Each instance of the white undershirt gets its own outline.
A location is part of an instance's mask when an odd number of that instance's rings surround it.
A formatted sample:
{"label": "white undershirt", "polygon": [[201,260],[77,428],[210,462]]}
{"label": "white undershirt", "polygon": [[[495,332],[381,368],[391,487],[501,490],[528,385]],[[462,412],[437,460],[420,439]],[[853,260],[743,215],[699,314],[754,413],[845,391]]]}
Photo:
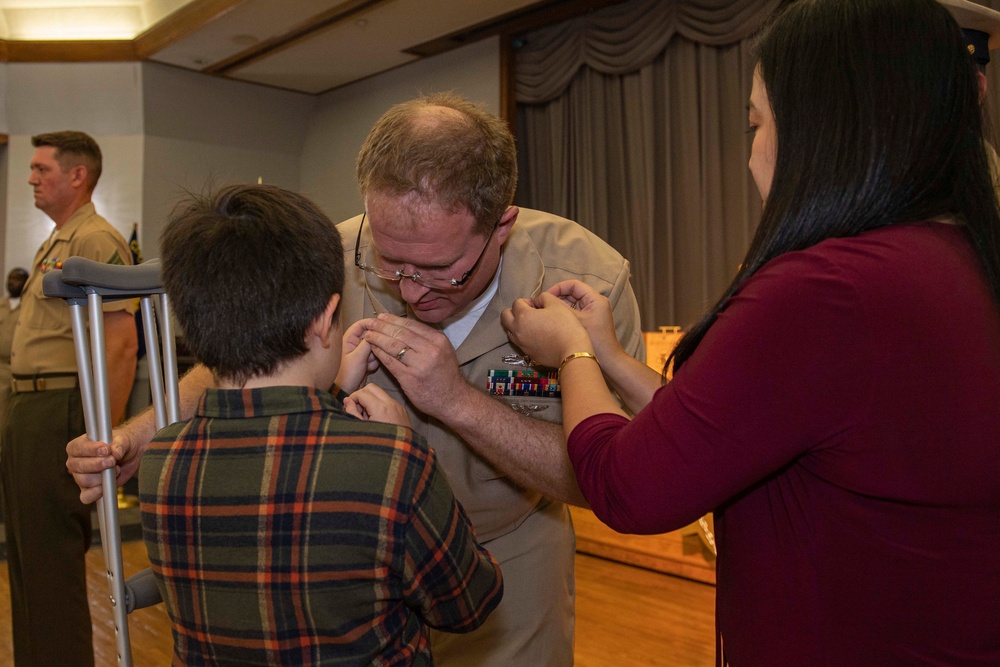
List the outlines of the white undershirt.
{"label": "white undershirt", "polygon": [[467,306],[464,310],[442,322],[442,331],[449,339],[454,349],[458,349],[480,318],[497,291],[499,282],[499,277],[502,270],[503,257],[502,255],[497,270],[492,281],[485,291],[474,301]]}

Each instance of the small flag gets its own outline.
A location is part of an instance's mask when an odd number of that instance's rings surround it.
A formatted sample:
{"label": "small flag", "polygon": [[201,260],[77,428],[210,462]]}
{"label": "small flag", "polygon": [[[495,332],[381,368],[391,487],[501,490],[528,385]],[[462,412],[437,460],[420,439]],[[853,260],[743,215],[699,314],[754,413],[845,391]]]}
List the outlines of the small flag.
{"label": "small flag", "polygon": [[[134,314],[135,323],[137,331],[138,345],[137,356],[137,360],[142,359],[146,353],[146,348],[144,330],[141,312],[141,309],[137,309]],[[134,266],[142,263],[143,259],[138,239],[137,226],[135,222],[128,243],[133,263]]]}

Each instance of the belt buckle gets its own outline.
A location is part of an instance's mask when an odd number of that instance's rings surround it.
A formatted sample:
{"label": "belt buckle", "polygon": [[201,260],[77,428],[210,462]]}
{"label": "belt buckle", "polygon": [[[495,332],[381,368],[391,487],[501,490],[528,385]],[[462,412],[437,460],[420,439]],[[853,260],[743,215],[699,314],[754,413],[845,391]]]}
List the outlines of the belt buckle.
{"label": "belt buckle", "polygon": [[46,378],[42,377],[34,378],[34,387],[36,391],[46,391]]}

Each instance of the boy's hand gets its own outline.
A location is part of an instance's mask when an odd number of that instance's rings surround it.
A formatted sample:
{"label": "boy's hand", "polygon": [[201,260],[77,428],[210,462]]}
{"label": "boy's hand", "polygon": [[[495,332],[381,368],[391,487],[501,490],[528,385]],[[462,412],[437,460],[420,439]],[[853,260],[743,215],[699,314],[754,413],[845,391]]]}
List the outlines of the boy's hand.
{"label": "boy's hand", "polygon": [[345,410],[350,414],[360,419],[390,423],[406,427],[411,427],[409,416],[403,405],[389,397],[385,391],[376,385],[369,384],[354,392],[347,397],[344,402]]}
{"label": "boy's hand", "polygon": [[378,369],[379,364],[378,360],[372,352],[371,347],[363,338],[367,320],[362,319],[356,322],[343,333],[342,361],[335,383],[337,387],[346,392],[351,393],[359,388],[367,375]]}

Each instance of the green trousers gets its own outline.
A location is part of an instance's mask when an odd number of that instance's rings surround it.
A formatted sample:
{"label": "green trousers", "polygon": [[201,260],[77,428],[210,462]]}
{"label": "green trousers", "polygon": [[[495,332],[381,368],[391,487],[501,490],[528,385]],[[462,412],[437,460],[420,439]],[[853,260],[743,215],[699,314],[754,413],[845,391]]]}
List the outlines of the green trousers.
{"label": "green trousers", "polygon": [[82,404],[78,388],[14,394],[10,398],[0,445],[0,490],[2,494],[11,598],[12,633],[15,664],[20,667],[93,667],[94,661],[86,579],[85,555],[91,543],[90,507],[80,503],[78,488],[66,468],[66,442],[85,432]]}

